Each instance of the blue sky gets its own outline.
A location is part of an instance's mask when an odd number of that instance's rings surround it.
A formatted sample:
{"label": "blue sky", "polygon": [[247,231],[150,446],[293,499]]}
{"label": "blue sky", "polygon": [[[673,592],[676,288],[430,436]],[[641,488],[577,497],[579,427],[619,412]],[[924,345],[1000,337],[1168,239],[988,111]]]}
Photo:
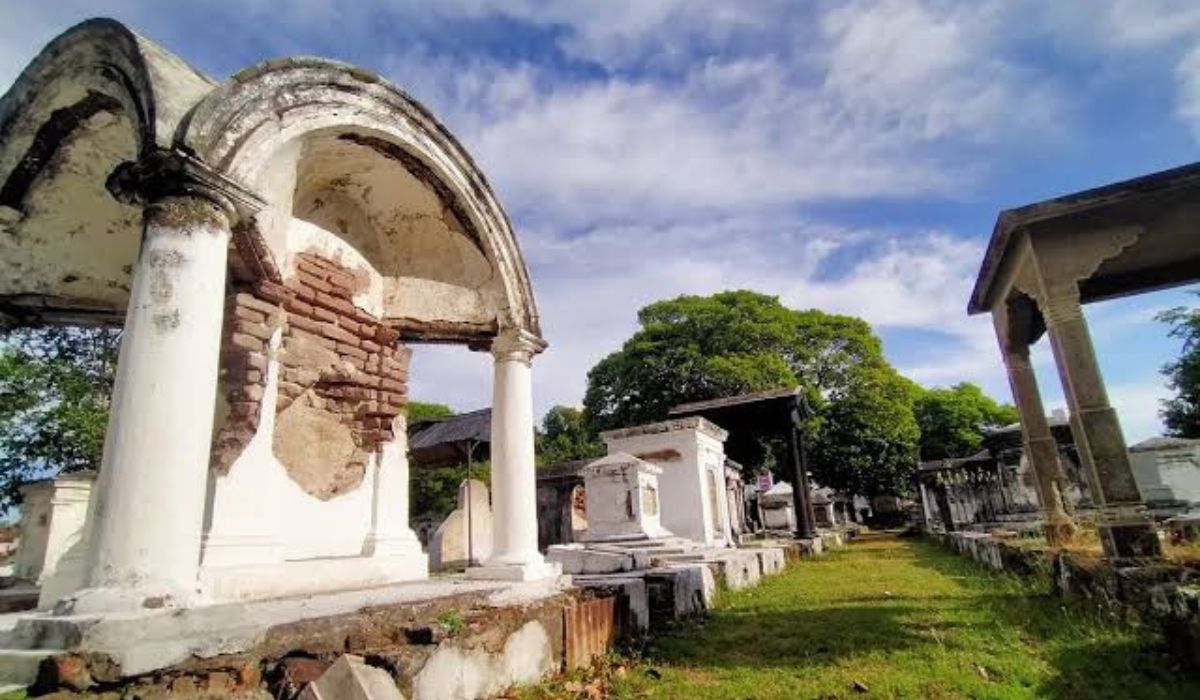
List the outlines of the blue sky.
{"label": "blue sky", "polygon": [[[184,3],[146,0],[100,2],[0,0],[0,85],[7,85],[45,42],[77,20],[98,15],[117,17],[218,79],[266,57],[309,53],[347,60],[379,71],[432,108],[478,158],[512,216],[533,278],[550,350],[534,364],[537,408],[581,401],[587,369],[631,334],[637,308],[659,298],[747,287],[780,296],[790,306],[860,315],[875,325],[894,364],[926,386],[973,380],[1002,400],[1009,397],[988,319],[965,317],[966,299],[998,210],[1193,161],[1200,130],[1200,4],[1185,0],[1114,0],[1060,4],[1031,0],[896,0],[807,3],[640,0],[602,2],[323,0]],[[1157,369],[1179,350],[1153,314],[1189,300],[1183,289],[1089,307],[1088,316],[1111,393],[1132,442],[1158,432],[1157,402],[1166,392]],[[454,349],[420,349],[413,360],[413,395],[468,410],[490,401],[488,358]],[[1063,403],[1045,341],[1035,349],[1048,407]]]}

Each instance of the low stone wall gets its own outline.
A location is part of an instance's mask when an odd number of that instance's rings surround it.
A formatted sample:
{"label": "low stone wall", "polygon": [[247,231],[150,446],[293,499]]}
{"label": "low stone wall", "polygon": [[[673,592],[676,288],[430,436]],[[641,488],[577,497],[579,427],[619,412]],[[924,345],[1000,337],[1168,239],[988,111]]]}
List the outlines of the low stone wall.
{"label": "low stone wall", "polygon": [[1097,555],[1093,557],[1065,551],[1032,550],[1016,546],[984,533],[970,532],[933,534],[946,547],[991,569],[1022,575],[1045,576],[1056,594],[1067,600],[1102,610],[1123,620],[1141,623],[1162,636],[1168,647],[1184,661],[1196,668],[1200,668],[1200,570],[1171,564],[1130,567],[1115,567]]}

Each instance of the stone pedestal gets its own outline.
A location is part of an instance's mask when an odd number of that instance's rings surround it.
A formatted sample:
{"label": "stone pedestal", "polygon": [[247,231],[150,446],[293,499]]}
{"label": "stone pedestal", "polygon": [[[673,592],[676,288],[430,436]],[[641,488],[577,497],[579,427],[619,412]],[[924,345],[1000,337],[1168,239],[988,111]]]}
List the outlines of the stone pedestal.
{"label": "stone pedestal", "polygon": [[622,452],[618,452],[592,462],[582,470],[587,501],[588,527],[585,542],[595,542],[663,538],[673,535],[661,525],[661,515],[658,478],[662,471],[659,467]]}
{"label": "stone pedestal", "polygon": [[1075,436],[1076,446],[1088,475],[1093,498],[1100,508],[1101,518],[1098,525],[1106,556],[1117,561],[1161,556],[1161,548],[1153,525],[1146,516],[1116,412],[1110,405],[1077,293],[1051,297],[1042,302],[1042,309],[1063,388],[1078,429]]}

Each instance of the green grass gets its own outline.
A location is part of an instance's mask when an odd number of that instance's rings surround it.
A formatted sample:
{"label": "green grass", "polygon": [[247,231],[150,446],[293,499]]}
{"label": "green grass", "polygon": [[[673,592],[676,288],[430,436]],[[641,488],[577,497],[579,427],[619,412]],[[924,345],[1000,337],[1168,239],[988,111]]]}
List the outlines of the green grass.
{"label": "green grass", "polygon": [[1140,700],[1200,698],[1200,681],[1183,679],[1170,660],[1152,648],[1136,629],[1111,623],[1078,609],[1065,607],[1036,583],[991,573],[928,542],[876,535],[817,560],[808,560],[748,591],[725,595],[706,623],[659,638],[640,662],[602,664],[592,678],[568,677],[525,692],[524,698],[633,698],[757,700],[819,698],[951,698],[1000,699],[1033,698]]}

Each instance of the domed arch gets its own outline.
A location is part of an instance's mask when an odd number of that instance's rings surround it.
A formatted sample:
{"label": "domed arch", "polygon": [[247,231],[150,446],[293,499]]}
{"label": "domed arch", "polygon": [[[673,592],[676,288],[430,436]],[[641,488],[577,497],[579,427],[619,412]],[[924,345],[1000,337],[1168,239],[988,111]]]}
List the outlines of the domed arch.
{"label": "domed arch", "polygon": [[215,84],[190,66],[112,19],[92,19],[75,26],[51,41],[28,65],[0,101],[0,262],[0,305],[10,316],[29,321],[81,321],[114,320],[123,313],[141,230],[141,209],[119,203],[105,190],[108,177],[117,166],[170,143],[180,120]]}
{"label": "domed arch", "polygon": [[258,232],[278,263],[287,255],[286,229],[297,219],[339,236],[376,269],[386,282],[382,315],[413,339],[478,342],[509,328],[540,335],[540,326],[526,269],[508,218],[487,181],[465,149],[427,109],[375,73],[337,62],[312,57],[272,60],[238,73],[203,100],[177,134],[176,144],[223,175],[262,196],[270,210],[257,218]]}

